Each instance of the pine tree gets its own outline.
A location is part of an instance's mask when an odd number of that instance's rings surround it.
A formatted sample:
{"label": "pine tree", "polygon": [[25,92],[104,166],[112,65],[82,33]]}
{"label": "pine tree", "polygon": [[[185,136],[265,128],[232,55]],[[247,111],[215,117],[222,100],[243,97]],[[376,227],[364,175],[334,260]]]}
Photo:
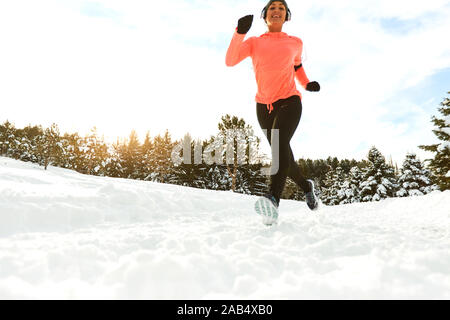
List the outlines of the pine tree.
{"label": "pine tree", "polygon": [[105,175],[105,169],[108,149],[107,145],[104,143],[103,139],[98,136],[96,127],[93,127],[90,134],[85,137],[81,139],[81,143],[80,149],[82,153],[82,166],[80,172],[85,173],[91,175],[98,175],[102,176]]}
{"label": "pine tree", "polygon": [[361,201],[360,192],[360,187],[362,180],[362,172],[358,166],[353,166],[351,169],[344,182],[342,188],[343,195],[340,203],[343,204],[359,202]]}
{"label": "pine tree", "polygon": [[15,126],[12,123],[7,120],[4,124],[0,126],[0,155],[9,157],[14,149],[16,148],[16,137],[15,139],[16,130]]}
{"label": "pine tree", "polygon": [[47,138],[50,150],[50,154],[51,164],[54,166],[60,167],[64,162],[64,153],[61,136],[59,128],[57,124],[53,123],[50,127],[45,130],[45,134]]}
{"label": "pine tree", "polygon": [[171,157],[172,151],[175,144],[172,142],[171,137],[167,129],[164,136],[159,135],[154,138],[153,143],[153,150],[150,161],[152,164],[153,171],[150,175],[145,178],[145,180],[149,180],[164,183],[170,180],[171,178],[170,176],[173,170],[173,165]]}
{"label": "pine tree", "polygon": [[122,162],[120,155],[120,150],[122,147],[122,145],[119,139],[116,142],[111,145],[108,145],[107,156],[105,160],[105,165],[104,170],[105,172],[105,176],[114,177],[125,177],[124,169],[123,169],[121,164]]}
{"label": "pine tree", "polygon": [[38,163],[38,158],[36,150],[35,138],[44,134],[44,129],[40,126],[35,126],[28,125],[24,129],[20,130],[22,138],[20,149],[21,147],[21,154],[19,159],[26,162],[31,161],[29,162]]}
{"label": "pine tree", "polygon": [[66,155],[68,163],[67,162],[66,168],[72,169],[78,171],[76,172],[85,173],[85,162],[83,148],[84,150],[83,141],[84,139],[77,133],[65,135],[65,140],[67,145],[63,148],[66,150]]}
{"label": "pine tree", "polygon": [[175,150],[181,152],[181,158],[177,159],[172,159],[174,165],[173,168],[173,175],[171,178],[171,183],[184,186],[199,188],[206,188],[210,189],[213,188],[208,185],[207,176],[207,172],[208,168],[202,163],[202,152],[203,144],[200,140],[194,141],[189,133],[187,133],[180,142],[174,143],[180,148]]}
{"label": "pine tree", "polygon": [[344,173],[341,167],[337,166],[335,170],[331,170],[327,173],[325,183],[325,189],[322,190],[323,194],[322,198],[324,203],[328,205],[339,205],[345,197],[343,191],[343,187],[345,179]]}
{"label": "pine tree", "polygon": [[430,177],[430,172],[425,168],[420,160],[416,158],[416,155],[410,153],[406,155],[406,158],[400,171],[400,175],[398,181],[400,189],[396,194],[398,197],[415,196],[423,195],[428,193],[436,189],[436,186],[433,186]]}
{"label": "pine tree", "polygon": [[363,202],[372,201],[378,201],[385,198],[394,196],[397,188],[397,184],[394,170],[395,169],[387,164],[385,158],[377,148],[373,147],[370,150],[368,155],[369,165],[366,169],[363,175],[363,181],[361,184],[361,199]]}
{"label": "pine tree", "polygon": [[75,157],[74,146],[74,135],[73,135],[66,133],[61,137],[60,136],[61,152],[61,156],[58,162],[57,166],[68,169],[70,169],[74,170]]}
{"label": "pine tree", "polygon": [[336,191],[336,201],[335,199],[336,204],[341,204],[345,199],[345,194],[344,189],[345,185],[346,175],[344,171],[340,165],[336,168],[335,175],[335,179],[333,187]]}
{"label": "pine tree", "polygon": [[313,178],[315,183],[316,189],[321,195],[325,190],[321,189],[325,189],[324,182],[326,179],[326,175],[332,167],[328,164],[326,160],[321,159],[312,161],[313,160],[308,159],[305,164],[305,169],[303,169],[303,166],[300,166],[305,177]]}
{"label": "pine tree", "polygon": [[252,127],[246,124],[244,119],[233,116],[227,115],[221,117],[221,121],[218,125],[219,133],[216,138],[216,142],[222,143],[223,148],[216,146],[215,149],[220,150],[225,153],[226,157],[225,163],[228,171],[228,174],[231,178],[231,187],[232,191],[243,190],[243,186],[239,187],[237,185],[238,168],[240,170],[239,175],[244,178],[239,179],[241,182],[246,180],[249,176],[249,174],[245,172],[245,168],[244,164],[251,162],[258,157],[257,153],[259,149],[259,140],[255,136]]}
{"label": "pine tree", "polygon": [[437,184],[442,191],[450,189],[450,98],[445,98],[443,102],[440,103],[442,107],[437,109],[443,116],[443,118],[432,117],[432,121],[436,128],[433,132],[442,142],[426,146],[422,145],[418,147],[421,149],[435,153],[434,158],[432,159],[428,159],[429,163],[429,167],[436,178]]}
{"label": "pine tree", "polygon": [[52,124],[50,127],[45,129],[43,134],[37,138],[37,152],[39,160],[39,165],[44,166],[44,169],[47,170],[48,165],[52,164],[56,165],[61,162],[62,146],[60,139],[60,134],[58,126],[56,124]]}
{"label": "pine tree", "polygon": [[334,171],[333,169],[329,164],[328,169],[321,183],[320,192],[320,198],[323,203],[327,205],[331,205],[331,200],[333,196],[332,191],[333,193],[333,189],[332,187],[334,183]]}
{"label": "pine tree", "polygon": [[228,176],[228,172],[225,166],[215,165],[217,164],[207,165],[207,170],[205,178],[206,180],[206,185],[208,189],[215,190],[219,190],[223,191],[231,189],[231,180]]}
{"label": "pine tree", "polygon": [[37,160],[33,154],[33,149],[34,147],[31,140],[29,140],[26,136],[22,135],[18,137],[19,139],[17,144],[17,148],[15,153],[12,157],[19,160],[26,162],[37,162]]}
{"label": "pine tree", "polygon": [[[30,161],[37,162],[37,158],[34,156],[33,151],[34,147],[33,142],[33,138],[34,136],[29,133],[33,131],[29,126],[22,129],[18,128],[13,128],[12,133],[10,136],[10,143],[8,143],[9,149],[6,156],[19,160],[27,162]],[[0,125],[0,148],[1,150],[2,141],[1,143],[2,129]]]}
{"label": "pine tree", "polygon": [[340,164],[339,159],[338,161],[337,157],[328,157],[326,161],[328,165],[330,165],[332,169],[332,170],[336,170],[336,169]]}
{"label": "pine tree", "polygon": [[129,179],[139,179],[140,177],[139,170],[140,172],[140,165],[142,162],[141,155],[142,157],[141,147],[135,130],[132,130],[127,141],[119,147],[119,154],[121,162],[122,172],[122,177]]}
{"label": "pine tree", "polygon": [[153,143],[149,133],[147,130],[146,135],[144,141],[140,148],[140,160],[139,167],[138,169],[140,178],[144,180],[147,177],[152,173],[152,169],[151,156],[154,148],[153,147]]}

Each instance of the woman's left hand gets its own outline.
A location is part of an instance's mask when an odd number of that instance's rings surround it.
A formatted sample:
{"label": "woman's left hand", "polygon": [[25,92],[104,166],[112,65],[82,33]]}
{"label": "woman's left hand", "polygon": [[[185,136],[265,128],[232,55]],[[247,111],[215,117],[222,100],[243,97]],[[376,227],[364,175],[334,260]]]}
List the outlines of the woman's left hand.
{"label": "woman's left hand", "polygon": [[318,82],[314,81],[310,82],[306,85],[306,90],[309,91],[316,92],[320,91],[320,86]]}

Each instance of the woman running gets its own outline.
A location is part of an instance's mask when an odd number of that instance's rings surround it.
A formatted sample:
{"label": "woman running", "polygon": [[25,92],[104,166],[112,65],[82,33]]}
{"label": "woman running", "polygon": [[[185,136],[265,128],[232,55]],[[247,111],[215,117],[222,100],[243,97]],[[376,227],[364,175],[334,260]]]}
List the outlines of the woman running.
{"label": "woman running", "polygon": [[[255,210],[265,218],[265,224],[272,224],[278,218],[278,209],[280,198],[286,182],[286,178],[290,177],[305,192],[307,205],[312,210],[317,209],[318,202],[314,192],[314,183],[304,178],[298,165],[295,161],[290,145],[290,141],[300,121],[302,111],[301,94],[296,88],[295,77],[307,91],[320,91],[320,85],[316,81],[310,82],[305,73],[301,58],[303,44],[301,39],[282,32],[283,24],[292,17],[286,1],[280,1],[269,1],[262,11],[261,16],[264,20],[268,28],[267,32],[258,37],[251,37],[244,41],[245,36],[252,24],[253,15],[248,15],[240,18],[226,55],[226,66],[233,66],[250,56],[252,60],[258,89],[256,96],[256,110],[258,121],[267,138],[272,150],[272,166],[279,169],[271,171],[269,193],[255,203]],[[278,164],[274,162],[278,159]]]}

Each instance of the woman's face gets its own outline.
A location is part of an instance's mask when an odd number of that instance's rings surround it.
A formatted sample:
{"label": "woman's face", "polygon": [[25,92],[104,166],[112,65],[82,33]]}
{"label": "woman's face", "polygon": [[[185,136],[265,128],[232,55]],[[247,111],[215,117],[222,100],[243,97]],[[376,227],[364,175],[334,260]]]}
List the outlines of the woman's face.
{"label": "woman's face", "polygon": [[267,11],[266,20],[266,22],[268,26],[281,24],[282,26],[285,21],[287,12],[285,7],[282,2],[278,1],[274,1],[269,7]]}

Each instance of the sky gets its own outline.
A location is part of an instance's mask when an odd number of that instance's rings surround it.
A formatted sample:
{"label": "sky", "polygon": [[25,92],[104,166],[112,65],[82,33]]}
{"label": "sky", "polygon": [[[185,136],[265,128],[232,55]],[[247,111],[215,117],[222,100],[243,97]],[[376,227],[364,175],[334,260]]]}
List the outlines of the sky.
{"label": "sky", "polygon": [[[256,16],[247,37],[258,36],[267,31],[259,14],[267,1],[205,0],[174,0],[158,3],[134,0],[65,0],[45,0],[39,1],[15,0],[0,2],[0,124],[9,119],[17,127],[40,124],[45,127],[57,122],[61,132],[88,133],[93,127],[110,142],[129,136],[131,130],[136,130],[142,141],[147,131],[153,136],[169,131],[173,139],[181,139],[187,132],[195,139],[204,139],[216,134],[221,115],[229,114],[242,118],[262,137],[255,111],[256,84],[250,58],[231,68],[225,66],[225,54],[239,18],[248,14]],[[437,109],[450,90],[450,45],[447,39],[450,28],[450,1],[440,0],[419,1],[389,0],[364,1],[352,0],[340,1],[325,0],[321,1],[287,1],[293,16],[284,26],[283,31],[302,39],[304,44],[303,64],[309,79],[321,83],[320,93],[301,91],[303,107],[302,119],[291,143],[295,158],[325,158],[335,156],[341,159],[365,159],[371,146],[375,146],[387,157],[401,165],[407,152],[415,152],[422,160],[433,155],[418,149],[418,145],[436,143],[431,117],[439,114]],[[268,152],[268,144],[263,142],[263,149]]]}

